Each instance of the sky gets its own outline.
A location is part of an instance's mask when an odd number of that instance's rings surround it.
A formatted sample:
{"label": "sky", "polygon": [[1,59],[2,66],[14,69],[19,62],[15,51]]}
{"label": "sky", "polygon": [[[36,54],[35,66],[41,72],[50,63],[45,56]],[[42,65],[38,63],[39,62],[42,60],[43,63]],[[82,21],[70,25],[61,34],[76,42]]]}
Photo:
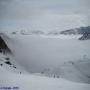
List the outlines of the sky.
{"label": "sky", "polygon": [[88,0],[0,0],[0,30],[18,30],[22,29],[33,30],[62,30],[70,28],[80,27],[81,26],[85,26],[89,25],[89,19],[90,13],[89,15],[90,10],[89,9],[89,5],[90,1]]}

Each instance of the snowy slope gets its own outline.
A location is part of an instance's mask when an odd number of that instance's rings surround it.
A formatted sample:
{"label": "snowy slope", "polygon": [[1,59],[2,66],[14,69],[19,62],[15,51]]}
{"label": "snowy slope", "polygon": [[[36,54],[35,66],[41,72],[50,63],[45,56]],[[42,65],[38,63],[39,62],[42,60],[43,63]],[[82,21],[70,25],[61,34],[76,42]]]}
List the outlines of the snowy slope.
{"label": "snowy slope", "polygon": [[[13,52],[13,50],[11,50],[11,46],[8,46],[12,44],[10,43],[13,43],[11,39],[5,34],[4,33],[0,33],[0,38],[1,36],[0,40],[0,44],[1,42],[0,47],[0,66],[4,68],[8,71],[15,73],[22,73],[23,72],[24,74],[25,70],[17,63],[19,62],[16,62]],[[2,40],[1,41],[1,39],[2,39]],[[8,49],[8,50],[7,51],[7,49]]]}
{"label": "snowy slope", "polygon": [[2,53],[0,53],[0,67],[1,67],[5,69],[10,72],[21,74],[22,73],[27,73],[22,66],[21,66],[17,63],[12,55],[8,54],[6,55]]}
{"label": "snowy slope", "polygon": [[[0,67],[0,76],[1,74],[0,78],[0,87],[9,87],[11,88],[15,87],[19,88],[16,90],[88,90],[90,89],[90,85],[88,84],[84,84],[71,82],[63,79],[56,79],[45,77],[44,77],[33,75],[23,74],[25,75],[21,74],[21,75],[11,73],[7,71],[3,68]],[[7,72],[7,76],[5,75]],[[1,76],[2,76],[4,77],[1,78]]]}

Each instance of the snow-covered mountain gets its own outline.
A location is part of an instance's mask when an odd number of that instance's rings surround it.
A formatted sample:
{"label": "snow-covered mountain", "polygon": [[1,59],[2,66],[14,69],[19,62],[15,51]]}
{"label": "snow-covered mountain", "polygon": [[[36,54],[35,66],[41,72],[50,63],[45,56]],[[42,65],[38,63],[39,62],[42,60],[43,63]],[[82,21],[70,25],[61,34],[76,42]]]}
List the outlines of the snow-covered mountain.
{"label": "snow-covered mountain", "polygon": [[78,35],[79,34],[83,36],[78,39],[81,40],[85,40],[90,39],[90,26],[86,26],[88,27],[82,27],[73,29],[67,30],[60,32],[60,34],[69,35],[73,35],[71,34],[75,35]]}
{"label": "snow-covered mountain", "polygon": [[[66,39],[43,37],[39,35],[30,35],[18,33],[19,34],[15,33],[1,33],[0,36],[1,38],[0,43],[2,43],[0,46],[1,51],[0,54],[0,81],[4,81],[3,82],[0,82],[1,87],[2,86],[5,85],[9,86],[7,85],[18,85],[20,89],[21,90],[28,90],[32,89],[33,90],[37,90],[37,88],[40,90],[61,90],[59,89],[66,90],[74,89],[77,90],[89,90],[90,88],[90,70],[89,72],[90,64],[90,60],[89,49],[90,41],[88,40],[89,41],[80,42],[79,40],[75,39],[68,40]],[[13,82],[12,84],[10,81],[11,79]],[[7,79],[7,82],[4,82],[6,81]],[[6,74],[7,72],[7,76]]]}
{"label": "snow-covered mountain", "polygon": [[88,27],[82,27],[73,29],[67,30],[60,32],[62,34],[66,34],[64,35],[71,34],[76,34],[74,35],[79,34],[90,34],[90,26],[86,26]]}
{"label": "snow-covered mountain", "polygon": [[[36,35],[47,36],[55,38],[56,37],[63,38],[63,37],[67,38],[71,39],[69,38],[75,38],[79,40],[85,40],[90,39],[90,26],[86,26],[88,27],[81,27],[67,30],[62,31],[60,30],[61,31],[57,30],[48,31],[34,30],[25,30],[15,31],[11,33],[13,34],[16,35],[14,34],[28,35]],[[68,36],[69,37],[67,37],[67,36]]]}

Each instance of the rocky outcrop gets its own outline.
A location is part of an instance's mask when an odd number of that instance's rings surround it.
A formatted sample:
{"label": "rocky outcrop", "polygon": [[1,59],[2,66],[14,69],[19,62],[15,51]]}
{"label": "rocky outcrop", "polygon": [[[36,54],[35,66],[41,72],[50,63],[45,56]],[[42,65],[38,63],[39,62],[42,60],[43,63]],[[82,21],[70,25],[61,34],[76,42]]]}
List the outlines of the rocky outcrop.
{"label": "rocky outcrop", "polygon": [[1,35],[0,38],[0,52],[5,53],[11,53],[11,50],[10,49],[5,42],[2,37]]}
{"label": "rocky outcrop", "polygon": [[83,36],[78,39],[80,40],[86,40],[90,39],[90,34],[83,34]]}

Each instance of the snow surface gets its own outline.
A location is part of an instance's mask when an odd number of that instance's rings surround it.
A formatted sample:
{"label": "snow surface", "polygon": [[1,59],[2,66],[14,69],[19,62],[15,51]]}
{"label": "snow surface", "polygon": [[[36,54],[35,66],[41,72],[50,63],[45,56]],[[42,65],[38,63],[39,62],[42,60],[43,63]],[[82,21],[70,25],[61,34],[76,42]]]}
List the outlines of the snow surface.
{"label": "snow surface", "polygon": [[[19,87],[19,89],[17,90],[88,90],[90,89],[90,85],[88,84],[84,84],[71,82],[63,79],[56,79],[45,77],[38,76],[34,75],[27,74],[23,75],[24,74],[20,75],[11,73],[7,71],[3,68],[0,67],[0,87],[5,87],[3,86],[10,87]],[[7,77],[6,75],[7,72]],[[2,75],[2,79],[1,77]]]}

